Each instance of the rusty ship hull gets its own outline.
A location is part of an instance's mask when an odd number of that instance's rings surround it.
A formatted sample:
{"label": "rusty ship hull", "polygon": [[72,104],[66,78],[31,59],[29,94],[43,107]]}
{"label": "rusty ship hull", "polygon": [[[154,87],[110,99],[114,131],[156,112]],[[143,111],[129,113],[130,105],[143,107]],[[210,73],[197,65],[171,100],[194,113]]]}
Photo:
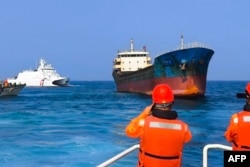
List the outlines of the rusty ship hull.
{"label": "rusty ship hull", "polygon": [[210,61],[214,53],[212,49],[204,47],[198,46],[183,48],[169,52],[164,53],[158,56],[154,59],[154,63],[150,66],[136,71],[130,72],[122,72],[114,69],[112,75],[116,84],[117,92],[126,92],[139,93],[144,94],[151,95],[153,88],[158,84],[165,83],[169,85],[173,90],[174,95],[177,97],[197,97],[204,96],[206,92],[207,74]]}

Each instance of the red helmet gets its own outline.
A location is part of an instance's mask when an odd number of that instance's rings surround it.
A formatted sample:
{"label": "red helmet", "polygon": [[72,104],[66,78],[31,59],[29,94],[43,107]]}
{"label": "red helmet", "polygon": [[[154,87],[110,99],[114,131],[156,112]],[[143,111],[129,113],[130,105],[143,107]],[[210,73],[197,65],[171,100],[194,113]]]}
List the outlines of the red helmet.
{"label": "red helmet", "polygon": [[250,95],[250,82],[249,82],[246,87],[245,90],[248,95]]}
{"label": "red helmet", "polygon": [[152,94],[152,98],[153,102],[158,104],[167,103],[172,103],[174,100],[174,96],[171,88],[166,84],[158,84],[153,90]]}

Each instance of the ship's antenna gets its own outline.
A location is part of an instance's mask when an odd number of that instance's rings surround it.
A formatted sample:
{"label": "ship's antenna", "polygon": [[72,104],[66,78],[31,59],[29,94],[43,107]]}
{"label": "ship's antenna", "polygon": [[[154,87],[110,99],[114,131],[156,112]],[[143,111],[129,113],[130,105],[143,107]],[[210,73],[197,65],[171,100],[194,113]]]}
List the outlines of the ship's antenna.
{"label": "ship's antenna", "polygon": [[181,37],[181,49],[184,49],[184,39],[182,34]]}
{"label": "ship's antenna", "polygon": [[132,53],[134,50],[133,38],[132,40],[131,38],[130,43],[130,49]]}

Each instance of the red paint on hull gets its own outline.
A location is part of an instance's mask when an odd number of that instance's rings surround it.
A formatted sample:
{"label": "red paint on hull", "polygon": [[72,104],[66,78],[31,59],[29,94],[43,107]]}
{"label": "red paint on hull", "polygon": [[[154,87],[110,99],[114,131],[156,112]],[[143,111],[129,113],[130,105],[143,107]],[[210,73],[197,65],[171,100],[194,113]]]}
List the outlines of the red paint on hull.
{"label": "red paint on hull", "polygon": [[205,95],[206,87],[206,76],[186,76],[188,77],[183,77],[163,78],[157,78],[140,81],[130,82],[119,84],[117,86],[117,91],[120,92],[131,92],[140,93],[144,94],[151,95],[153,88],[158,84],[165,83],[169,85],[173,90],[174,95],[177,97],[192,97],[203,96]]}

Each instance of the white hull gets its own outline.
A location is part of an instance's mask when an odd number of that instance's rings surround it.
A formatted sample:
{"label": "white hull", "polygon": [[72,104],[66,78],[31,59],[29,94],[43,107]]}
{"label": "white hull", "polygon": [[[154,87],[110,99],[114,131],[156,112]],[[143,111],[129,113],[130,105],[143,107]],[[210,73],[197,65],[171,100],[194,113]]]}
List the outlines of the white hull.
{"label": "white hull", "polygon": [[56,71],[51,65],[52,64],[47,64],[45,60],[41,59],[39,65],[37,69],[33,70],[26,70],[22,72],[21,72],[14,78],[9,78],[7,79],[9,83],[26,84],[27,87],[43,87],[62,86],[68,86],[69,84],[69,78],[60,76]]}
{"label": "white hull", "polygon": [[63,77],[60,78],[42,78],[26,79],[18,79],[10,78],[9,77],[8,82],[11,83],[26,84],[27,87],[44,87],[61,86],[68,86],[69,82],[69,78]]}

